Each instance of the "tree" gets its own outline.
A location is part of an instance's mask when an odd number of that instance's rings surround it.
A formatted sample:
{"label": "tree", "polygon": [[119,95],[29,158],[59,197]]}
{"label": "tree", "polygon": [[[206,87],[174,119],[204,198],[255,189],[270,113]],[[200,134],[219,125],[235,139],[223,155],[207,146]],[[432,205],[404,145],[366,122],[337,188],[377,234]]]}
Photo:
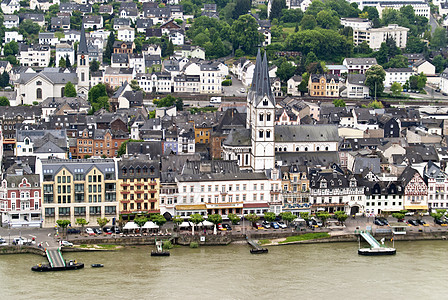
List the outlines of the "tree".
{"label": "tree", "polygon": [[333,103],[335,107],[345,107],[346,105],[345,101],[342,99],[337,99],[333,100]]}
{"label": "tree", "polygon": [[152,222],[153,222],[160,227],[159,228],[163,226],[167,221],[165,217],[163,215],[159,214],[152,214],[150,218]]}
{"label": "tree", "polygon": [[386,74],[382,66],[378,65],[373,65],[373,66],[369,68],[366,72],[366,78],[365,85],[369,87],[370,93],[370,94],[375,96],[375,99],[378,93],[382,93],[384,89],[384,82]]}
{"label": "tree", "polygon": [[310,214],[307,212],[301,212],[300,215],[300,217],[306,221],[308,221],[310,218]]}
{"label": "tree", "polygon": [[77,93],[74,85],[69,81],[65,86],[64,91],[64,96],[67,97],[76,97],[77,95]]}
{"label": "tree", "polygon": [[445,209],[436,209],[436,213],[431,213],[430,215],[434,218],[434,222],[435,221],[439,220],[445,215],[446,211]]}
{"label": "tree", "polygon": [[87,220],[83,218],[77,218],[76,220],[76,224],[79,225],[81,225],[82,230],[81,230],[83,234],[84,230],[84,226],[89,224],[89,222],[87,222]]}
{"label": "tree", "polygon": [[183,220],[180,216],[176,216],[174,217],[173,217],[172,221],[176,226],[179,230],[179,226],[183,221]]}
{"label": "tree", "polygon": [[36,35],[38,34],[40,30],[40,26],[36,23],[35,23],[30,19],[25,19],[27,20],[22,21],[19,26],[19,33],[23,35],[25,39],[27,39],[32,35]]}
{"label": "tree", "polygon": [[131,87],[133,91],[142,91],[141,87],[139,85],[137,80],[133,79],[132,81],[131,79],[130,86]]}
{"label": "tree", "polygon": [[1,96],[0,99],[0,106],[10,106],[10,102],[9,102],[8,98],[4,97],[6,96]]}
{"label": "tree", "polygon": [[66,60],[62,57],[61,57],[58,63],[58,66],[61,68],[65,68],[66,66]]}
{"label": "tree", "polygon": [[251,7],[251,1],[249,0],[237,0],[236,3],[235,9],[233,11],[233,18],[234,20],[238,19],[241,15],[244,15],[248,13]]}
{"label": "tree", "polygon": [[107,218],[97,218],[97,223],[100,227],[102,230],[105,225],[106,227],[106,225],[109,221],[109,219]]}
{"label": "tree", "polygon": [[9,74],[5,71],[1,74],[0,79],[0,86],[3,88],[9,85],[10,78]]}
{"label": "tree", "polygon": [[298,87],[298,91],[303,95],[303,94],[308,92],[308,88],[307,86],[309,79],[309,75],[308,73],[304,73],[303,75],[302,73],[302,80]]}
{"label": "tree", "polygon": [[57,225],[62,228],[63,234],[66,234],[66,229],[70,224],[71,223],[70,220],[64,220],[58,219],[60,220],[56,220]]}
{"label": "tree", "polygon": [[305,15],[302,19],[300,23],[302,30],[310,30],[314,29],[317,25],[317,23],[315,17],[311,15]]}
{"label": "tree", "polygon": [[97,72],[99,69],[100,65],[98,61],[97,60],[93,60],[90,64],[90,72]]}
{"label": "tree", "polygon": [[115,36],[113,32],[111,32],[108,37],[106,47],[103,56],[103,60],[110,63],[111,59],[111,56],[113,52],[113,45],[115,41]]}
{"label": "tree", "polygon": [[391,59],[385,64],[383,66],[384,69],[393,68],[404,68],[408,67],[408,60],[405,56],[401,55],[397,55]]}
{"label": "tree", "polygon": [[66,62],[66,66],[64,67],[68,68],[72,67],[72,65],[68,55],[67,55],[65,60]]}
{"label": "tree", "polygon": [[317,213],[317,217],[322,221],[324,228],[326,225],[326,221],[330,216],[328,212],[324,211]]}
{"label": "tree", "polygon": [[447,43],[446,29],[442,27],[437,27],[434,32],[430,43],[432,48],[439,49],[444,47],[448,44]]}
{"label": "tree", "polygon": [[384,106],[382,102],[380,101],[374,100],[370,102],[367,106],[367,107],[376,109],[380,109],[384,108]]}
{"label": "tree", "polygon": [[275,213],[271,212],[265,212],[264,215],[265,220],[269,222],[273,222],[274,221],[276,217]]}
{"label": "tree", "polygon": [[348,217],[348,215],[343,211],[336,211],[335,214],[338,221],[342,224],[343,224]]}
{"label": "tree", "polygon": [[203,216],[197,213],[195,214],[190,215],[190,217],[189,221],[193,223],[195,225],[193,226],[192,227],[192,235],[194,235],[194,227],[198,225],[200,223],[204,221],[204,220]]}
{"label": "tree", "polygon": [[229,219],[232,223],[234,225],[238,224],[240,220],[240,216],[239,218],[236,214],[230,213],[227,215]]}
{"label": "tree", "polygon": [[400,83],[396,82],[394,82],[391,86],[391,88],[390,89],[393,96],[396,97],[400,96],[402,91],[402,87]]}
{"label": "tree", "polygon": [[109,98],[106,91],[106,87],[104,84],[100,83],[90,89],[88,95],[88,100],[90,104],[92,107],[92,112],[94,112],[102,108],[109,109]]}
{"label": "tree", "polygon": [[4,50],[4,56],[15,55],[19,54],[18,53],[19,48],[18,47],[18,43],[16,41],[12,41],[6,44],[5,43]]}
{"label": "tree", "polygon": [[148,218],[144,216],[139,216],[135,218],[133,219],[135,220],[133,220],[135,224],[139,226],[141,228],[148,220]]}
{"label": "tree", "polygon": [[444,70],[445,62],[442,56],[440,54],[436,56],[435,56],[432,62],[436,69],[436,73],[440,73]]}
{"label": "tree", "polygon": [[244,218],[249,221],[249,222],[254,223],[259,220],[260,217],[253,213],[251,214],[245,215]]}
{"label": "tree", "polygon": [[278,69],[277,68],[276,74],[280,79],[283,82],[285,82],[289,80],[294,74],[295,70],[295,66],[294,66],[290,63],[286,61],[284,61],[284,63],[283,61]]}
{"label": "tree", "polygon": [[318,25],[322,28],[329,29],[337,29],[340,25],[340,19],[336,14],[334,11],[328,10],[323,10],[318,13],[316,17],[316,21]]}
{"label": "tree", "polygon": [[252,16],[248,15],[242,15],[237,20],[233,22],[231,29],[231,38],[233,42],[233,47],[235,50],[239,48],[247,54],[255,54],[257,46],[261,40],[260,32],[259,34],[258,29],[258,24],[256,20]]}
{"label": "tree", "polygon": [[280,19],[282,15],[282,11],[286,8],[286,1],[284,0],[273,0],[269,17],[271,21],[272,20],[274,19]]}
{"label": "tree", "polygon": [[288,224],[297,218],[296,217],[296,216],[290,212],[282,212],[284,213],[280,213],[282,214],[280,215],[283,220],[287,222],[287,224]]}
{"label": "tree", "polygon": [[207,220],[213,223],[214,225],[214,231],[216,234],[216,228],[217,224],[222,223],[222,216],[218,214],[212,214],[207,217]]}
{"label": "tree", "polygon": [[405,214],[400,212],[394,212],[396,213],[392,213],[392,217],[397,219],[397,221],[400,221],[404,219],[405,218]]}

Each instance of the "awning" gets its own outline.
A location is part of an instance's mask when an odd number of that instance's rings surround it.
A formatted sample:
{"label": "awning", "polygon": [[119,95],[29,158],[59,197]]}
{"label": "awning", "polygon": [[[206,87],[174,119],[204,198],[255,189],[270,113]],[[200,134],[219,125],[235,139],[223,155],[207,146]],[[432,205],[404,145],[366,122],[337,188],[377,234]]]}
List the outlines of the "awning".
{"label": "awning", "polygon": [[206,205],[204,204],[199,204],[195,205],[176,205],[176,211],[187,211],[202,210],[206,210]]}
{"label": "awning", "polygon": [[305,222],[305,220],[301,218],[296,218],[296,220],[295,218],[293,222]]}
{"label": "awning", "polygon": [[139,229],[139,227],[136,223],[132,222],[128,222],[128,224],[127,222],[123,228],[124,229]]}
{"label": "awning", "polygon": [[180,227],[191,227],[191,224],[188,222],[184,222],[186,221],[182,222],[179,226]]}
{"label": "awning", "polygon": [[404,207],[406,208],[404,209],[409,210],[428,210],[428,206],[424,205],[409,205]]}
{"label": "awning", "polygon": [[204,220],[202,223],[203,226],[214,226],[214,223],[210,222],[211,221]]}
{"label": "awning", "polygon": [[142,228],[147,229],[158,229],[159,227],[158,225],[151,221],[147,221],[149,222],[146,222]]}

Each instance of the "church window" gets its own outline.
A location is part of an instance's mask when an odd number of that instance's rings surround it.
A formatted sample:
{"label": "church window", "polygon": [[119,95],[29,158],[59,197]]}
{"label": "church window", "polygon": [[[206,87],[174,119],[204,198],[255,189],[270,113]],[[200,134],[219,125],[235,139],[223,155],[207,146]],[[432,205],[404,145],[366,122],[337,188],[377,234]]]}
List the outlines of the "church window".
{"label": "church window", "polygon": [[263,106],[268,106],[268,101],[266,100],[263,101]]}
{"label": "church window", "polygon": [[27,137],[25,140],[25,145],[29,145],[30,143],[30,141]]}
{"label": "church window", "polygon": [[308,147],[305,147],[305,151],[308,151]]}
{"label": "church window", "polygon": [[40,88],[39,87],[36,91],[36,98],[38,99],[42,99],[42,89]]}
{"label": "church window", "polygon": [[263,121],[263,114],[261,114],[263,113],[259,114],[259,121]]}
{"label": "church window", "polygon": [[37,85],[42,85],[42,82],[41,81],[37,81],[36,84]]}
{"label": "church window", "polygon": [[287,150],[286,146],[285,148],[284,146],[284,152],[288,151]]}
{"label": "church window", "polygon": [[85,81],[85,75],[83,71],[81,74],[81,81]]}
{"label": "church window", "polygon": [[268,131],[270,130],[266,131],[266,138],[270,138],[270,131]]}
{"label": "church window", "polygon": [[296,152],[300,151],[299,150],[299,147],[296,147]]}
{"label": "church window", "polygon": [[320,151],[320,147],[317,147],[316,150],[319,151]]}
{"label": "church window", "polygon": [[263,134],[264,136],[263,131],[264,130],[260,130],[259,133],[259,137],[262,138],[263,138]]}
{"label": "church window", "polygon": [[61,90],[61,97],[64,97],[65,89],[65,87],[62,87]]}
{"label": "church window", "polygon": [[271,119],[271,115],[269,112],[266,116],[266,121],[268,121],[268,123]]}

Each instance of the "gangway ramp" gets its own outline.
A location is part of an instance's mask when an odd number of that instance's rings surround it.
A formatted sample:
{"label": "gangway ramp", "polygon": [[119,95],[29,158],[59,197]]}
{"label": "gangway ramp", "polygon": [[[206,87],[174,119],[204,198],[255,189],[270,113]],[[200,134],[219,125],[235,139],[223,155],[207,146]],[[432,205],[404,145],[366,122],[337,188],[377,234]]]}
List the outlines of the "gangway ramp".
{"label": "gangway ramp", "polygon": [[249,251],[253,254],[266,253],[268,253],[268,249],[264,248],[261,248],[260,245],[253,240],[249,238],[246,236],[247,241],[249,245],[250,245],[254,248]]}
{"label": "gangway ramp", "polygon": [[365,241],[371,245],[371,248],[381,248],[381,246],[379,242],[367,231],[361,231],[360,233],[361,237],[363,237]]}
{"label": "gangway ramp", "polygon": [[47,258],[52,268],[65,267],[66,265],[59,248],[55,249],[46,249],[46,252]]}

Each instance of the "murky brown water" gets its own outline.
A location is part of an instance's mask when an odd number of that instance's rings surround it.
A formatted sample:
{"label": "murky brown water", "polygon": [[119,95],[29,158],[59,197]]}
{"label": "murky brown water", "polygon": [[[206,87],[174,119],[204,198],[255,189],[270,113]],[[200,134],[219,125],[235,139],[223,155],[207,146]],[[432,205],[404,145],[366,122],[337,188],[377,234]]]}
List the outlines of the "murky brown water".
{"label": "murky brown water", "polygon": [[[84,270],[49,273],[35,273],[30,270],[31,266],[43,261],[41,257],[33,255],[0,255],[0,299],[255,299],[447,299],[448,285],[447,281],[448,241],[396,242],[397,256],[371,257],[358,256],[356,243],[342,243],[270,247],[267,255],[250,255],[248,245],[232,245],[223,247],[179,248],[171,249],[171,257],[150,257],[150,247],[137,247],[115,252],[69,253],[63,254],[66,259],[76,259],[87,264]],[[103,263],[106,267],[94,269],[90,268],[91,263]]]}

